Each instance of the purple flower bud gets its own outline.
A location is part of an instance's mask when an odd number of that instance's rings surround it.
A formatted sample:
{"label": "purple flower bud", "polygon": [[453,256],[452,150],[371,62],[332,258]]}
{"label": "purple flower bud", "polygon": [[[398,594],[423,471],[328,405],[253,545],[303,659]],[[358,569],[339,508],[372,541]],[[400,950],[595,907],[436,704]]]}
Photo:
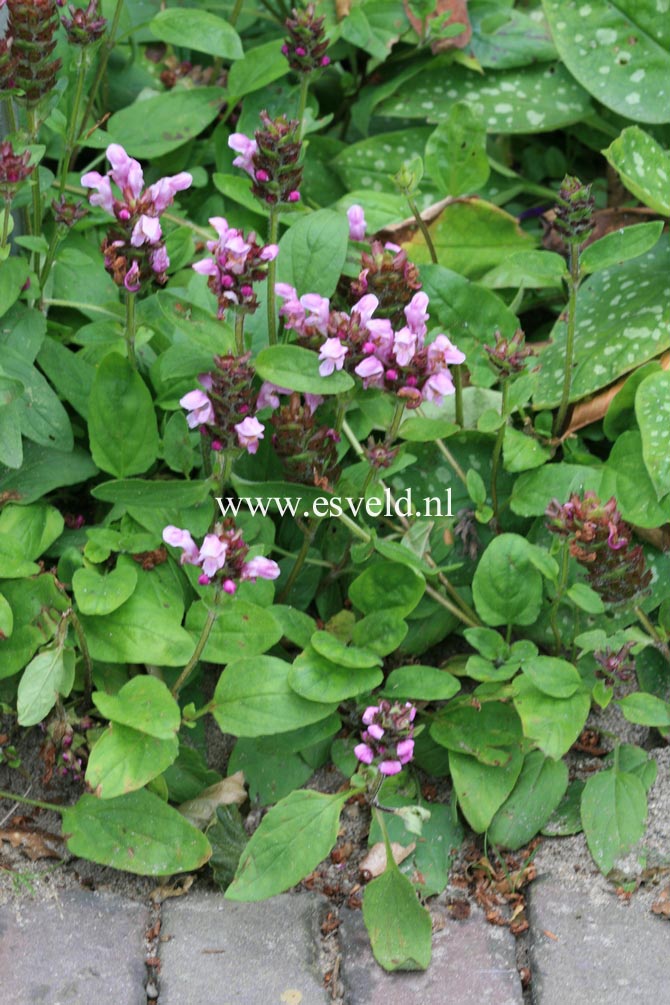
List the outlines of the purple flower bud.
{"label": "purple flower bud", "polygon": [[299,192],[296,190],[292,190],[288,195],[286,200],[290,203],[294,203],[300,201],[301,197]]}
{"label": "purple flower bud", "polygon": [[322,67],[326,67],[331,64],[329,63],[331,62],[330,58],[326,55],[321,58],[320,64]]}
{"label": "purple flower bud", "polygon": [[124,278],[124,285],[127,291],[131,293],[134,293],[140,290],[141,284],[140,269],[137,261],[134,261],[131,267],[126,274]]}
{"label": "purple flower bud", "polygon": [[201,585],[209,585],[211,581],[209,576],[203,573],[198,578],[198,583]]}
{"label": "purple flower bud", "polygon": [[230,595],[234,595],[236,591],[236,585],[231,579],[227,579],[222,583],[222,588],[224,592]]}
{"label": "purple flower bud", "polygon": [[268,181],[270,177],[268,172],[263,169],[258,169],[255,173],[255,177],[257,181],[264,183]]}

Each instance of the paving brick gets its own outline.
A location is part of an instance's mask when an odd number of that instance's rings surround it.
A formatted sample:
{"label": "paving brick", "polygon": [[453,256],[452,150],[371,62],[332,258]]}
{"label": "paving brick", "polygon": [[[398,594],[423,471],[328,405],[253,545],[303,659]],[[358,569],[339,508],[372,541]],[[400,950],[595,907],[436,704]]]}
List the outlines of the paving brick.
{"label": "paving brick", "polygon": [[49,900],[28,901],[0,906],[0,987],[2,1001],[16,1005],[146,1005],[144,953],[144,935],[148,921],[148,912],[143,906],[112,894],[68,890]]}
{"label": "paving brick", "polygon": [[316,961],[320,898],[307,894],[278,896],[259,903],[235,903],[224,900],[222,894],[196,893],[163,904],[161,935],[161,944],[160,1005],[201,1005],[215,1001],[217,1005],[326,1005],[328,999]]}
{"label": "paving brick", "polygon": [[670,993],[670,979],[668,975],[668,955],[670,948],[670,924],[650,913],[649,898],[635,894],[629,902],[621,901],[600,877],[571,878],[567,883],[563,877],[548,873],[537,877],[530,889],[530,921],[531,927],[530,958],[532,977],[533,1001],[540,1005],[625,1005],[667,1001]]}
{"label": "paving brick", "polygon": [[468,1005],[522,1005],[523,999],[516,965],[514,937],[505,929],[488,925],[480,911],[474,909],[468,919],[463,921],[445,919],[445,927],[434,935],[431,963],[427,971],[387,973],[374,961],[361,912],[341,911],[342,924],[340,929],[343,957],[341,971],[347,1005]]}

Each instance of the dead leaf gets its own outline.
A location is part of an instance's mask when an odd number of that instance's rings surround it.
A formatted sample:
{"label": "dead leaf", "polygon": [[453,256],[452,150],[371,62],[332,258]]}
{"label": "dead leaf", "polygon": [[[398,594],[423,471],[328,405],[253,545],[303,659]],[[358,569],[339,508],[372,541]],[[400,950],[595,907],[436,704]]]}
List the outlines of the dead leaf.
{"label": "dead leaf", "polygon": [[[451,48],[465,48],[471,40],[472,30],[467,11],[467,0],[437,0],[435,8],[426,19],[426,23],[435,20],[438,28],[453,24],[460,24],[464,26],[463,30],[457,35],[451,38],[437,39],[431,43],[431,51],[436,54],[446,51]],[[412,27],[422,39],[424,33],[424,25],[421,18],[416,17],[411,11],[408,0],[404,0],[405,13]]]}
{"label": "dead leaf", "polygon": [[670,918],[670,884],[669,886],[664,887],[659,896],[652,904],[651,909],[653,913],[660,915],[664,917]]}
{"label": "dead leaf", "polygon": [[64,837],[36,828],[14,827],[0,831],[0,841],[6,841],[14,848],[19,849],[32,861],[48,858],[62,859],[62,855],[55,846],[62,844]]}
{"label": "dead leaf", "polygon": [[218,806],[234,804],[241,805],[248,799],[243,771],[239,771],[234,774],[211,786],[202,791],[198,796],[181,804],[178,809],[190,822],[201,829],[207,826],[215,815]]}
{"label": "dead leaf", "polygon": [[351,7],[351,0],[335,0],[336,16],[339,22],[349,15]]}
{"label": "dead leaf", "polygon": [[150,899],[155,903],[162,903],[164,900],[175,897],[179,897],[187,893],[191,887],[195,879],[194,875],[187,875],[171,884],[160,885],[152,890],[150,894]]}
{"label": "dead leaf", "polygon": [[[359,867],[361,873],[370,878],[374,878],[380,875],[385,871],[387,863],[387,857],[385,845],[382,841],[374,844],[368,853],[362,860]],[[394,860],[398,865],[407,858],[415,849],[417,843],[413,842],[408,846],[404,846],[396,842],[392,842],[391,847]]]}
{"label": "dead leaf", "polygon": [[[411,240],[418,228],[415,217],[411,216],[397,223],[389,225],[375,235],[380,241],[391,241],[397,244],[404,244]],[[454,197],[448,196],[429,206],[419,214],[426,225],[433,222],[441,213],[444,209],[452,204],[477,199],[477,196],[464,196]]]}

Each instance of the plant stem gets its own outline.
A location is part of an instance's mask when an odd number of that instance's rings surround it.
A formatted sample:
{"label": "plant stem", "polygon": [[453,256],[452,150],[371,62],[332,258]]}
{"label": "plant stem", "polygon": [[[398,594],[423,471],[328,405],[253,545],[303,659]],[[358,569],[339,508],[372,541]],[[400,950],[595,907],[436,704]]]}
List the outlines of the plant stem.
{"label": "plant stem", "polygon": [[455,390],[455,418],[456,424],[463,428],[464,424],[463,390],[462,371],[462,364],[455,364],[452,369],[452,373]]}
{"label": "plant stem", "polygon": [[126,292],[126,318],[125,335],[128,355],[128,359],[133,369],[137,371],[137,361],[135,351],[136,325],[135,310],[136,293]]}
{"label": "plant stem", "polygon": [[0,798],[15,802],[33,806],[62,814],[64,808],[55,804],[33,799],[2,790],[0,790]]}
{"label": "plant stem", "polygon": [[241,11],[243,4],[244,0],[236,0],[234,7],[229,18],[229,23],[231,27],[235,27]]}
{"label": "plant stem", "polygon": [[[50,272],[54,262],[57,250],[61,240],[61,233],[60,226],[56,224],[54,231],[50,240],[45,259],[40,276],[40,288],[43,291]],[[44,302],[42,299],[41,303],[43,306]]]}
{"label": "plant stem", "polygon": [[235,314],[235,334],[236,350],[239,356],[244,354],[245,345],[244,342],[244,331],[245,315],[241,311]]}
{"label": "plant stem", "polygon": [[478,619],[474,619],[469,616],[458,606],[454,604],[440,593],[439,591],[427,584],[425,588],[426,593],[437,602],[451,613],[459,620],[469,627],[481,627],[481,623]]}
{"label": "plant stem", "polygon": [[635,606],[634,609],[637,618],[654,641],[657,647],[667,661],[670,662],[670,649],[667,644],[662,639],[658,632],[645,613],[639,606]]}
{"label": "plant stem", "polygon": [[278,603],[283,603],[287,600],[299,574],[308,556],[309,550],[312,545],[321,522],[321,517],[310,521],[303,537],[303,541],[285,584],[278,598]]}
{"label": "plant stem", "polygon": [[101,45],[100,54],[95,76],[89,94],[88,100],[82,117],[79,138],[83,135],[86,125],[95,103],[100,86],[105,75],[109,57],[114,47],[116,34],[118,27],[124,0],[117,0],[114,14],[111,26]]}
{"label": "plant stem", "polygon": [[9,227],[11,216],[11,200],[7,199],[5,201],[2,228],[2,236],[0,242],[0,249],[4,248],[6,245],[9,232]]}
{"label": "plant stem", "polygon": [[506,380],[502,381],[502,393],[501,416],[503,421],[498,431],[492,457],[491,482],[491,494],[494,519],[497,527],[499,528],[499,505],[497,487],[497,482],[499,462],[502,450],[507,421],[508,401],[508,385]]}
{"label": "plant stem", "polygon": [[217,588],[214,597],[213,605],[209,608],[206,621],[199,638],[192,656],[177,679],[171,691],[173,697],[177,698],[181,690],[197,665],[203,652],[212,629],[219,613],[218,604],[220,592]]}
{"label": "plant stem", "polygon": [[441,439],[436,439],[435,443],[439,450],[451,466],[456,474],[463,483],[465,485],[467,485],[467,479],[463,470],[453,455],[449,450]]}
{"label": "plant stem", "polygon": [[302,139],[304,131],[304,119],[311,75],[309,72],[302,75],[300,88],[297,118],[300,124],[299,135],[299,139]]}
{"label": "plant stem", "polygon": [[[39,172],[39,165],[36,165],[31,175],[31,184],[33,211],[31,233],[35,236],[39,235],[41,229],[42,211]],[[37,143],[39,131],[39,122],[37,118],[36,110],[32,105],[27,108],[28,128],[29,136],[32,143]],[[38,252],[33,252],[31,258],[33,268],[36,270]]]}
{"label": "plant stem", "polygon": [[88,61],[85,54],[85,50],[77,46],[78,56],[78,69],[75,93],[61,163],[59,190],[59,196],[62,196],[64,191],[71,158],[76,145],[76,131],[80,107],[88,65]]}
{"label": "plant stem", "polygon": [[423,236],[433,264],[438,264],[438,257],[430,234],[427,226],[422,218],[419,210],[414,199],[406,192],[406,196],[409,207],[414,216],[418,226]]}
{"label": "plant stem", "polygon": [[[276,316],[275,305],[276,300],[275,293],[276,263],[276,257],[268,263],[267,282],[267,303],[268,333],[269,345],[275,345],[277,341]],[[278,229],[278,217],[276,205],[271,205],[269,211],[269,233],[268,244],[276,244]]]}
{"label": "plant stem", "polygon": [[75,632],[82,655],[84,663],[85,673],[85,689],[84,693],[87,705],[90,705],[92,690],[93,692],[92,662],[84,631],[82,626],[74,610],[70,609],[68,612],[68,618]]}
{"label": "plant stem", "polygon": [[11,96],[7,96],[5,105],[9,127],[9,133],[16,133],[18,128],[16,116],[13,101]]}
{"label": "plant stem", "polygon": [[569,253],[569,278],[568,282],[569,290],[564,380],[563,389],[558,411],[556,415],[553,432],[554,436],[560,436],[563,431],[564,424],[570,401],[573,363],[576,320],[576,308],[577,294],[581,278],[580,267],[580,256],[579,245],[571,243]]}
{"label": "plant stem", "polygon": [[568,582],[569,564],[569,545],[566,540],[562,545],[561,564],[556,593],[551,605],[550,612],[550,623],[554,637],[556,648],[556,655],[560,654],[562,647],[562,640],[558,624],[558,610]]}

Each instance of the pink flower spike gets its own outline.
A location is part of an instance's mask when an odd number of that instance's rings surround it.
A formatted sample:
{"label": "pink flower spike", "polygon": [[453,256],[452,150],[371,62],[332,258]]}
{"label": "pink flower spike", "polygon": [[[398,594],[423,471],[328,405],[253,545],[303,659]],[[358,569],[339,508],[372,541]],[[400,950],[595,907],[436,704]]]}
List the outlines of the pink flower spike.
{"label": "pink flower spike", "polygon": [[127,291],[131,293],[137,292],[141,287],[140,270],[137,261],[134,261],[131,267],[124,278],[124,286]]}
{"label": "pink flower spike", "polygon": [[199,551],[199,563],[202,567],[204,573],[211,578],[225,565],[226,557],[228,548],[227,543],[214,534],[207,534]]}
{"label": "pink flower spike", "polygon": [[270,559],[261,556],[257,556],[246,562],[242,568],[241,579],[254,581],[258,578],[273,580],[279,577],[281,571],[277,563]]}
{"label": "pink flower spike", "polygon": [[357,759],[363,763],[368,765],[372,763],[374,759],[374,752],[371,747],[364,743],[360,743],[354,747],[354,753]]}
{"label": "pink flower spike", "polygon": [[418,335],[408,327],[404,327],[394,335],[393,354],[398,365],[404,367],[409,365],[416,351]]}
{"label": "pink flower spike", "polygon": [[336,370],[342,370],[344,364],[344,360],[348,352],[348,347],[343,345],[341,341],[337,338],[328,338],[321,347],[319,355],[319,359],[320,363],[319,372],[322,377],[326,377],[332,374]]}
{"label": "pink flower spike", "polygon": [[236,591],[237,587],[233,580],[227,579],[223,581],[222,587],[223,591],[229,595],[234,595]]}
{"label": "pink flower spike", "polygon": [[396,747],[396,751],[398,759],[403,765],[409,762],[413,758],[414,746],[414,740],[409,738],[400,741]]}
{"label": "pink flower spike", "polygon": [[134,247],[139,247],[145,244],[153,245],[158,243],[162,236],[162,232],[159,219],[156,217],[152,217],[142,214],[134,227],[131,236],[131,245]]}
{"label": "pink flower spike", "polygon": [[210,400],[204,391],[197,389],[188,393],[180,399],[180,405],[188,411],[187,420],[189,428],[193,429],[201,425],[215,424],[215,416],[212,404]]}
{"label": "pink flower spike", "polygon": [[251,454],[256,454],[260,440],[264,438],[264,425],[254,417],[247,417],[240,423],[234,425],[240,447],[244,448]]}
{"label": "pink flower spike", "polygon": [[366,725],[370,725],[373,721],[375,716],[379,711],[379,706],[370,706],[366,708],[361,717],[361,721]]}
{"label": "pink flower spike", "polygon": [[160,214],[172,204],[177,193],[189,188],[192,183],[192,176],[187,172],[180,172],[179,174],[163,178],[149,187],[148,192],[154,207],[156,213]]}
{"label": "pink flower spike", "polygon": [[383,774],[388,776],[398,774],[402,769],[402,763],[398,760],[384,760],[378,765],[379,771]]}
{"label": "pink flower spike", "polygon": [[164,528],[162,535],[163,541],[171,546],[181,548],[183,553],[180,559],[180,564],[198,564],[199,558],[199,551],[189,532],[172,525],[169,525]]}
{"label": "pink flower spike", "polygon": [[84,187],[97,190],[95,194],[89,194],[89,201],[92,206],[100,206],[108,213],[113,215],[114,211],[114,199],[109,178],[101,175],[96,171],[90,171],[83,175],[81,179],[81,183]]}
{"label": "pink flower spike", "polygon": [[258,148],[255,139],[251,139],[242,133],[232,133],[228,139],[228,146],[240,155],[233,160],[233,165],[246,171],[253,178],[255,178],[255,172],[253,162],[253,157],[257,152]]}
{"label": "pink flower spike", "polygon": [[352,241],[365,241],[367,224],[365,218],[363,207],[357,204],[353,204],[347,211],[347,216],[349,224],[349,236]]}

